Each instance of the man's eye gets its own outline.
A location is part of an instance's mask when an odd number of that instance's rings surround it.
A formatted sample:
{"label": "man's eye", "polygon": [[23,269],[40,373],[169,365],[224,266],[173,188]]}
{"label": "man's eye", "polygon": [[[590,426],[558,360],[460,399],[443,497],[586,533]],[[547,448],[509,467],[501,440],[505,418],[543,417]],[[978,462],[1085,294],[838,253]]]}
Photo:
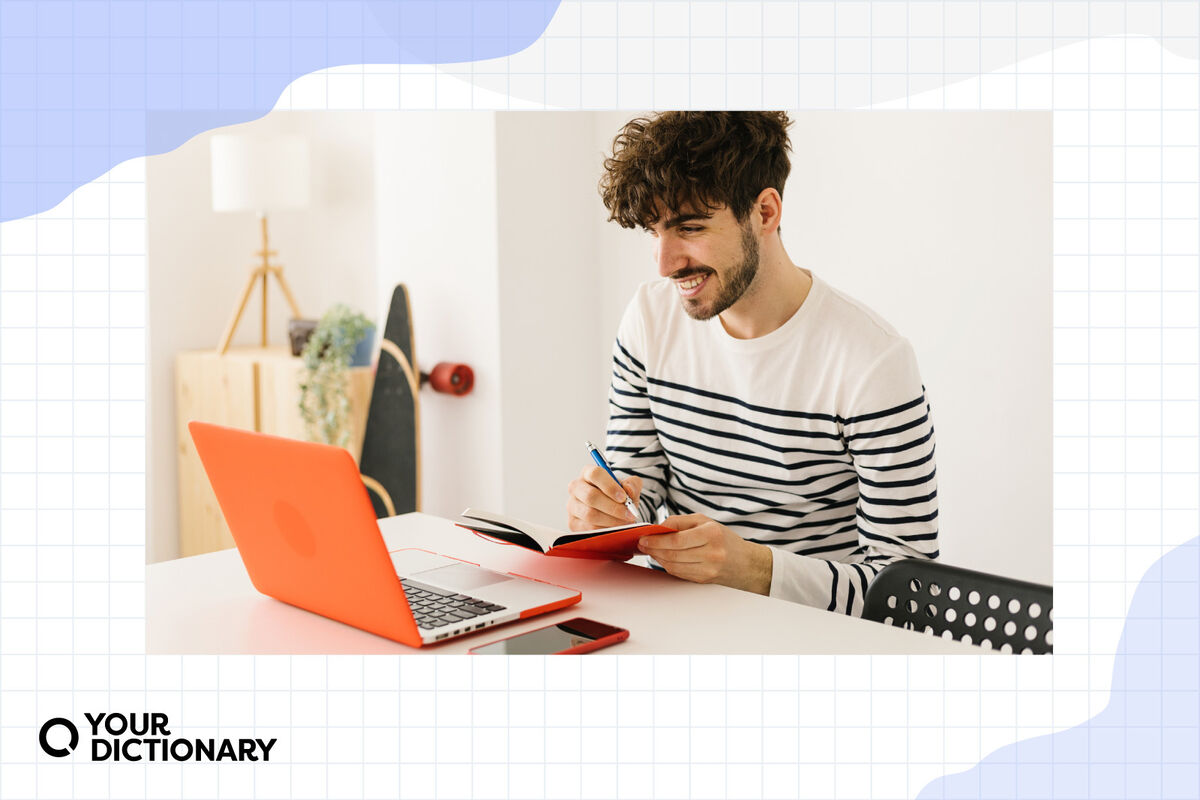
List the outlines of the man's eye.
{"label": "man's eye", "polygon": [[696,233],[701,231],[704,229],[700,226],[680,226],[679,230],[684,233]]}

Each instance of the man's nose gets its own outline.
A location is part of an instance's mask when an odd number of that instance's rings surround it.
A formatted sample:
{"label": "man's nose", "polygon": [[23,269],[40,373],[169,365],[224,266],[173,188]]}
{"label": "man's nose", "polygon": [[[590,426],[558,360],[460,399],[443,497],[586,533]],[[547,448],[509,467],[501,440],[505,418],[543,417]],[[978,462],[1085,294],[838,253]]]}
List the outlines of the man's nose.
{"label": "man's nose", "polygon": [[660,276],[667,277],[676,272],[687,264],[687,256],[682,247],[668,236],[662,235],[656,241],[656,250],[655,254]]}

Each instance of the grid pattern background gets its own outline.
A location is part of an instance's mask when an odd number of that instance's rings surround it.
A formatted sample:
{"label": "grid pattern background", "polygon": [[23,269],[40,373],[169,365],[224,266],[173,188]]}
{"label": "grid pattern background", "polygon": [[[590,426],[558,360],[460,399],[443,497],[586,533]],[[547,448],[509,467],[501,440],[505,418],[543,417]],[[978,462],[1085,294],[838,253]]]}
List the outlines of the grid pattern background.
{"label": "grid pattern background", "polygon": [[[564,2],[540,41],[510,58],[450,66],[345,66],[303,76],[282,93],[279,109],[638,108],[827,108],[1048,109],[1054,111],[1054,323],[1056,655],[1052,658],[832,657],[610,657],[477,662],[465,657],[164,657],[143,655],[145,496],[145,165],[129,160],[43,214],[0,224],[0,797],[895,798],[914,796],[933,778],[970,767],[998,746],[1078,724],[1108,704],[1114,654],[1133,591],[1151,563],[1200,529],[1200,86],[1196,61],[1200,19],[1192,2],[640,2]],[[185,735],[279,737],[270,765],[96,764],[46,759],[37,748],[37,727],[52,715],[77,719],[94,709],[164,711]]]}

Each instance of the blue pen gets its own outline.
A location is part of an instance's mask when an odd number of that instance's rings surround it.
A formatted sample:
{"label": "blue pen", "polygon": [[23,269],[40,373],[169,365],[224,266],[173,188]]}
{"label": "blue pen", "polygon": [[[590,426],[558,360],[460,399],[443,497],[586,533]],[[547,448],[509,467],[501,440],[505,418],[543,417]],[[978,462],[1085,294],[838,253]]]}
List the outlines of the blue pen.
{"label": "blue pen", "polygon": [[[620,487],[621,483],[603,456],[593,444],[589,441],[584,442],[594,462],[608,473]],[[639,520],[638,512],[632,501],[627,495],[625,502],[625,506],[633,516],[635,520]]]}

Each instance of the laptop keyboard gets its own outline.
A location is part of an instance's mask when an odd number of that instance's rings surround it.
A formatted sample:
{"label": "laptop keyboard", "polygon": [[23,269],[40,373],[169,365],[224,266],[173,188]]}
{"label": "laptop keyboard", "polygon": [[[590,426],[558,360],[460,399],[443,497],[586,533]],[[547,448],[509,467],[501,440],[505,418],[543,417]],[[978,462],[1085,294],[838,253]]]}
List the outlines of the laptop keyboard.
{"label": "laptop keyboard", "polygon": [[435,629],[474,618],[482,615],[504,610],[503,606],[489,603],[480,599],[439,589],[407,579],[401,579],[410,608],[417,623],[420,628]]}

